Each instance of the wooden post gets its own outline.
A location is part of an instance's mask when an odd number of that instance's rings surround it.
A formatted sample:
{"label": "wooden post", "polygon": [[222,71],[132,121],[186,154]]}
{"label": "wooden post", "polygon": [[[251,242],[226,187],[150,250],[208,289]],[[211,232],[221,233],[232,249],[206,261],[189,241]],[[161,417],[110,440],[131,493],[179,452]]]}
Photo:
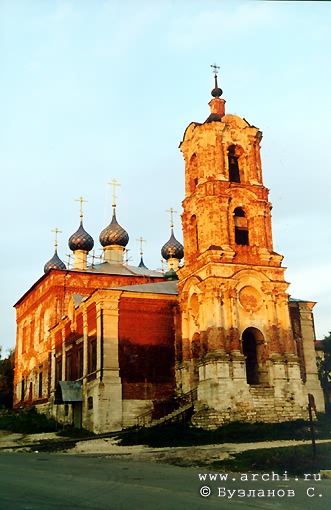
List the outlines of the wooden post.
{"label": "wooden post", "polygon": [[315,434],[315,430],[313,420],[312,409],[316,414],[316,409],[314,397],[313,395],[309,393],[308,396],[308,409],[309,413],[310,427],[312,444],[313,454],[313,458],[317,457],[316,456],[316,447]]}

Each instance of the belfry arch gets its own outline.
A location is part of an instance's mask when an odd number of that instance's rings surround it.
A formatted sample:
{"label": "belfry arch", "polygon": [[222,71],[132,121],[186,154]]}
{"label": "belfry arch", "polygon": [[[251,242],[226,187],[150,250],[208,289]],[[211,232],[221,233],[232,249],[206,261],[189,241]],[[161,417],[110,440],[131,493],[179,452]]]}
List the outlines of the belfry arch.
{"label": "belfry arch", "polygon": [[242,352],[246,359],[246,373],[247,383],[250,385],[260,385],[266,383],[266,376],[264,350],[264,337],[261,331],[254,327],[249,327],[242,333]]}

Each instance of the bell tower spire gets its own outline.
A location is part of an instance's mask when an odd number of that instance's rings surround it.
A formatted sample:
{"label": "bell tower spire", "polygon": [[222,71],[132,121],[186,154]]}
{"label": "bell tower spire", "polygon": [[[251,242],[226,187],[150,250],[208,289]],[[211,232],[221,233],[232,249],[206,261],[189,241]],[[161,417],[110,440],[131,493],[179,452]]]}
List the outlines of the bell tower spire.
{"label": "bell tower spire", "polygon": [[209,103],[211,114],[215,116],[219,116],[219,119],[215,118],[212,120],[220,120],[225,114],[225,100],[220,98],[223,93],[222,89],[218,85],[218,79],[217,77],[220,67],[215,64],[215,63],[209,67],[213,67],[214,77],[214,87],[211,92],[213,99]]}

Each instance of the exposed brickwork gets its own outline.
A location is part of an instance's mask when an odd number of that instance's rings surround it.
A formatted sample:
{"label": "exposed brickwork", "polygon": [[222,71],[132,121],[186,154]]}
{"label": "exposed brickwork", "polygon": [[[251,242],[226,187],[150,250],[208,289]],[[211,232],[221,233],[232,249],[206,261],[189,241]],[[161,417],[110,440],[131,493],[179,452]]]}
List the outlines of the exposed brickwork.
{"label": "exposed brickwork", "polygon": [[[16,309],[17,333],[15,355],[14,406],[24,405],[24,400],[29,400],[32,393],[32,402],[38,402],[39,389],[36,382],[42,372],[43,395],[47,398],[49,393],[48,373],[50,369],[49,362],[49,355],[52,349],[50,331],[64,316],[68,315],[70,307],[72,307],[72,295],[76,294],[88,297],[95,289],[143,283],[150,283],[154,281],[162,281],[162,278],[158,278],[135,276],[127,276],[91,273],[87,272],[51,270],[50,272],[42,276],[22,297],[15,305]],[[56,344],[60,346],[62,342],[62,337],[67,338],[69,334],[70,325],[68,331],[64,333],[57,333]],[[82,329],[81,317],[78,325],[74,328],[76,332],[81,333]],[[90,324],[92,330],[96,328],[95,322]],[[33,388],[31,393],[31,382]]]}

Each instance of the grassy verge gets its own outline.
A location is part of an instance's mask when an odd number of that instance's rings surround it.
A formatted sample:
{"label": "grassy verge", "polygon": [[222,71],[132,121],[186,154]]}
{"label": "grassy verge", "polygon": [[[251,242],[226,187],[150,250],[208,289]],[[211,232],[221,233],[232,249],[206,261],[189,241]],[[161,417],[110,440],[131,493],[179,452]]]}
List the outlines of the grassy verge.
{"label": "grassy verge", "polygon": [[[301,420],[291,422],[279,423],[274,424],[258,423],[251,424],[247,423],[231,423],[212,431],[207,431],[189,426],[188,424],[175,424],[167,425],[151,428],[135,428],[128,430],[124,437],[121,438],[120,444],[125,445],[132,445],[143,444],[154,447],[170,447],[191,446],[211,444],[220,444],[228,442],[234,442],[234,443],[279,440],[301,440],[305,439],[309,440],[311,436],[309,422]],[[315,425],[315,433],[317,439],[331,439],[331,423],[330,416],[326,415],[320,415]]]}
{"label": "grassy verge", "polygon": [[325,443],[317,446],[316,456],[313,458],[311,445],[288,447],[273,448],[247,451],[236,454],[234,458],[227,459],[220,461],[215,461],[210,465],[210,469],[234,472],[269,472],[283,473],[287,471],[289,475],[302,475],[306,473],[317,473],[321,470],[331,470],[331,444]]}

